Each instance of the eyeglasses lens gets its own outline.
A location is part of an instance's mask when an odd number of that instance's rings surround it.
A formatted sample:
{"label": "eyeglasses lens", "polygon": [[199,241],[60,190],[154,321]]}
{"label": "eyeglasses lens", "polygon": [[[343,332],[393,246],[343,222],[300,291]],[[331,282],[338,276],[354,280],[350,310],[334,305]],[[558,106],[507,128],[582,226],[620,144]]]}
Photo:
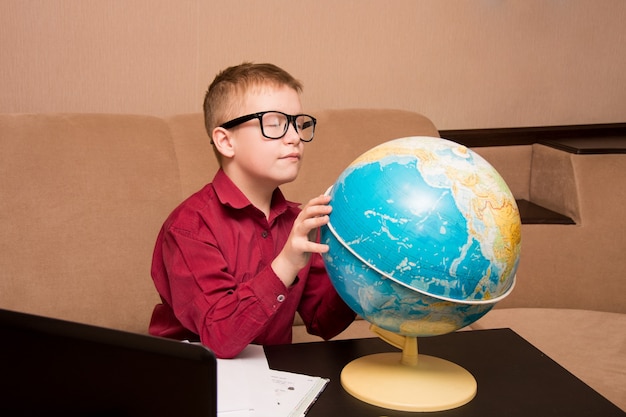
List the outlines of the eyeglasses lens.
{"label": "eyeglasses lens", "polygon": [[[287,115],[277,112],[269,112],[262,115],[261,125],[264,136],[273,139],[278,139],[283,137],[289,128],[290,121]],[[312,118],[306,115],[300,115],[295,118],[296,130],[300,138],[304,141],[310,141],[313,137],[315,124]]]}

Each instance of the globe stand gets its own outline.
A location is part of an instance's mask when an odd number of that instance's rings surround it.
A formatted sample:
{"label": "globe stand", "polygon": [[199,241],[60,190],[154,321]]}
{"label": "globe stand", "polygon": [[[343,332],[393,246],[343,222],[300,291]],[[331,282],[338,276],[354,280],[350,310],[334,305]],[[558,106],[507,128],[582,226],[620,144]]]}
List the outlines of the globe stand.
{"label": "globe stand", "polygon": [[442,411],[462,406],[473,399],[477,390],[476,380],[468,371],[458,365],[446,360],[426,355],[418,355],[417,338],[399,335],[372,325],[371,329],[385,341],[401,349],[402,353],[384,353],[368,355],[354,360],[346,365],[341,374],[341,383],[345,390],[353,396],[367,403],[389,409],[405,411]]}

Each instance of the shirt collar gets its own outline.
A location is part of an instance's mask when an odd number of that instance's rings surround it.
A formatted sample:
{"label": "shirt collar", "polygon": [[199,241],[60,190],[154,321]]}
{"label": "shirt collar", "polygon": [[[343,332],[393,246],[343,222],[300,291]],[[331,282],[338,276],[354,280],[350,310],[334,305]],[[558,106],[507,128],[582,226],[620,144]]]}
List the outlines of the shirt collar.
{"label": "shirt collar", "polygon": [[[224,172],[220,167],[213,180],[212,184],[216,194],[221,204],[236,209],[243,209],[247,207],[253,207],[249,200]],[[270,221],[276,217],[290,209],[297,208],[300,204],[287,201],[280,189],[276,188],[273,195],[270,212]]]}

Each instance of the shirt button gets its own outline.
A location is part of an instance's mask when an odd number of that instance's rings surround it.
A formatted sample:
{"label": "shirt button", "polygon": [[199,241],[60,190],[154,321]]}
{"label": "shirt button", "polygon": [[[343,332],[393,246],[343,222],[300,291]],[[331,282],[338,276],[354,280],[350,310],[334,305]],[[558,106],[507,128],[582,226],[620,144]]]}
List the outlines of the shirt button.
{"label": "shirt button", "polygon": [[261,235],[262,235],[263,238],[267,238],[268,234],[268,233],[267,231],[263,231]]}
{"label": "shirt button", "polygon": [[281,294],[277,296],[277,301],[282,303],[285,299],[285,296],[282,294]]}

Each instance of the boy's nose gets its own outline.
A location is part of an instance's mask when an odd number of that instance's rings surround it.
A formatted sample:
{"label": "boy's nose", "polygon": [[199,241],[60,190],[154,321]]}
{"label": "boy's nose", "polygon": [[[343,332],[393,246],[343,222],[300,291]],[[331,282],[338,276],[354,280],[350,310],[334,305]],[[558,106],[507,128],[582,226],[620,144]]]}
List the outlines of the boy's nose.
{"label": "boy's nose", "polygon": [[299,134],[297,131],[295,127],[292,123],[289,123],[288,129],[283,138],[288,143],[292,143],[301,141],[300,140]]}

